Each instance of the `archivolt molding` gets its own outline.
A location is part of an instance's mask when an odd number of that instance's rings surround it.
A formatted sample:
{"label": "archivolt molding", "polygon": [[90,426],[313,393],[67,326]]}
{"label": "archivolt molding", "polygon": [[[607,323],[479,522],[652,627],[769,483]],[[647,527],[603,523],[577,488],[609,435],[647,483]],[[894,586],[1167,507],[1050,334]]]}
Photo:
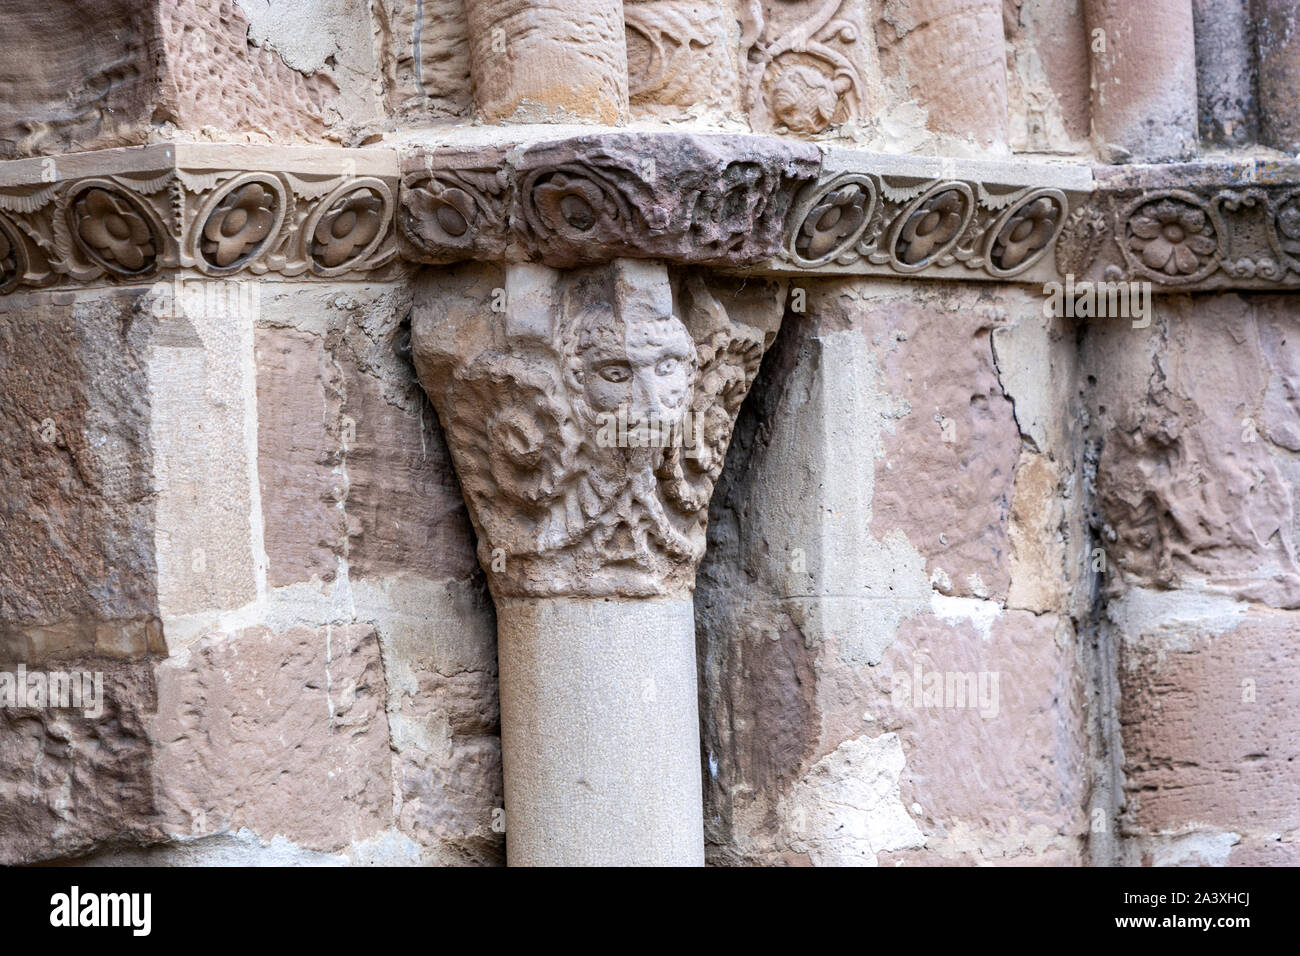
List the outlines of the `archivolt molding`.
{"label": "archivolt molding", "polygon": [[393,229],[397,192],[396,160],[391,151],[283,148],[174,144],[21,160],[0,164],[0,292],[86,283],[147,281],[163,272],[184,270],[208,276],[371,277],[397,262]]}

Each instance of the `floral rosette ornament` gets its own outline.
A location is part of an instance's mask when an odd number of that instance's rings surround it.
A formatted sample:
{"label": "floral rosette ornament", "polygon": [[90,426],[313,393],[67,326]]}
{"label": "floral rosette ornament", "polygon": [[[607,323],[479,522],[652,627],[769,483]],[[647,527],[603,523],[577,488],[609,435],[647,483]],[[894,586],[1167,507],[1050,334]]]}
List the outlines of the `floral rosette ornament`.
{"label": "floral rosette ornament", "polygon": [[408,196],[408,226],[415,236],[434,247],[467,248],[472,245],[474,238],[473,226],[477,217],[477,204],[468,191],[432,179],[429,183],[410,189]]}
{"label": "floral rosette ornament", "polygon": [[1172,198],[1166,198],[1142,205],[1128,221],[1129,249],[1148,269],[1172,277],[1190,276],[1204,268],[1217,248],[1214,232],[1204,211],[1188,203]]}
{"label": "floral rosette ornament", "polygon": [[920,204],[907,219],[897,243],[897,258],[906,265],[919,265],[927,260],[955,239],[965,220],[968,201],[965,195],[957,189],[947,189],[935,194]]}
{"label": "floral rosette ornament", "polygon": [[795,241],[795,252],[805,260],[820,260],[834,253],[856,237],[864,227],[871,197],[861,183],[852,182],[831,190],[821,197],[805,216]]}
{"label": "floral rosette ornament", "polygon": [[153,265],[159,253],[158,243],[144,215],[126,198],[101,187],[95,187],[87,190],[75,199],[69,211],[70,225],[75,236],[94,259],[110,270],[122,274],[135,274],[145,271]]}
{"label": "floral rosette ornament", "polygon": [[358,255],[378,236],[383,220],[383,200],[368,188],[360,188],[338,200],[322,215],[313,232],[311,254],[314,261],[327,268],[339,267]]}
{"label": "floral rosette ornament", "polygon": [[599,223],[615,223],[619,218],[619,206],[603,187],[591,178],[573,175],[563,171],[557,171],[535,185],[532,198],[540,222],[549,232],[563,235],[577,233],[582,234],[591,233]]}
{"label": "floral rosette ornament", "polygon": [[262,184],[254,182],[234,190],[224,197],[208,218],[203,228],[200,249],[207,262],[219,267],[228,267],[253,254],[269,235],[274,223],[277,198],[275,193]]}
{"label": "floral rosette ornament", "polygon": [[1061,211],[1057,202],[1046,195],[1023,206],[1009,217],[994,239],[991,256],[994,265],[999,269],[1008,271],[1016,268],[1044,249],[1052,239],[1060,218]]}

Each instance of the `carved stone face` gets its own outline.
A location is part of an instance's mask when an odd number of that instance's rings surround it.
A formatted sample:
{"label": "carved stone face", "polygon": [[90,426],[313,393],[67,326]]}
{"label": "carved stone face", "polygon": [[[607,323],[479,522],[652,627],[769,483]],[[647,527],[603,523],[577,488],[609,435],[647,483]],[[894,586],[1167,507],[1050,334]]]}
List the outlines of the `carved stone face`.
{"label": "carved stone face", "polygon": [[671,314],[627,322],[616,317],[611,309],[590,309],[584,314],[577,339],[577,354],[569,359],[574,383],[579,389],[588,420],[594,423],[605,415],[626,414],[629,431],[643,429],[654,421],[662,427],[679,425],[690,405],[697,357],[694,343],[682,322]]}

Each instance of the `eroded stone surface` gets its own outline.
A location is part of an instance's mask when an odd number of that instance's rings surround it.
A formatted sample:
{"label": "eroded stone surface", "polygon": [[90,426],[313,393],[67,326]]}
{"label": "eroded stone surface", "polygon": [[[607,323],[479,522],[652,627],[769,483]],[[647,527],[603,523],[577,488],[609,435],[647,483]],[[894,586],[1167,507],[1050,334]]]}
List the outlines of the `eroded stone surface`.
{"label": "eroded stone surface", "polygon": [[329,73],[300,74],[275,55],[249,42],[248,21],[236,4],[215,5],[193,1],[142,4],[116,0],[99,0],[92,4],[64,2],[37,6],[21,2],[7,2],[3,11],[14,56],[0,74],[4,105],[0,115],[0,155],[7,157],[140,144],[165,123],[194,133],[207,126],[260,137],[272,136],[319,141],[327,132],[326,108],[339,91]]}
{"label": "eroded stone surface", "polygon": [[316,629],[299,627],[278,635],[263,627],[208,638],[158,670],[158,714],[149,727],[157,746],[155,765],[158,808],[167,831],[176,835],[199,835],[248,827],[266,839],[278,835],[308,849],[331,850],[387,827],[392,813],[391,769],[384,683],[378,638],[373,628],[357,625]]}
{"label": "eroded stone surface", "polygon": [[1142,161],[1161,162],[1190,158],[1197,149],[1197,72],[1192,6],[1187,0],[1157,0],[1136,6],[1120,0],[1085,0],[1084,7],[1090,36],[1093,66],[1092,97],[1094,135],[1103,158],[1110,162]]}
{"label": "eroded stone surface", "polygon": [[[808,291],[808,315],[790,315],[743,413],[711,514],[710,547],[697,592],[710,859],[716,863],[1078,863],[1083,853],[1086,740],[1074,625],[1063,613],[1069,529],[1024,504],[1064,477],[1070,465],[1047,456],[1065,442],[1064,409],[1048,410],[1053,392],[1043,373],[1066,358],[1031,298],[986,299],[969,287],[928,293],[846,280]],[[1012,549],[1049,531],[1058,562],[1053,588]],[[959,463],[991,444],[1001,471],[973,477]],[[930,673],[971,693],[959,702],[924,697]],[[927,458],[925,437],[903,438],[910,423],[941,450]],[[1006,798],[994,807],[983,789],[991,778]],[[917,461],[899,478],[902,447]],[[962,545],[958,556],[944,549],[939,533]],[[1046,613],[1010,609],[1011,596]],[[956,367],[965,370],[950,381],[932,375]],[[994,331],[1008,332],[994,361]],[[1024,425],[1012,414],[1023,402]]]}
{"label": "eroded stone surface", "polygon": [[[157,708],[157,694],[152,661],[122,662],[99,658],[79,658],[48,665],[48,669],[102,674],[102,711],[0,706],[0,862],[10,865],[75,855],[104,844],[151,842],[165,836],[156,814],[152,749],[148,728]],[[16,668],[7,661],[0,670],[13,674]]]}
{"label": "eroded stone surface", "polygon": [[1295,798],[1300,740],[1290,716],[1299,690],[1300,652],[1295,643],[1296,613],[1257,610],[1213,611],[1189,595],[1146,611],[1141,594],[1126,597],[1124,610],[1112,614],[1123,641],[1120,679],[1123,692],[1122,722],[1127,775],[1126,827],[1134,835],[1176,833],[1193,828],[1245,834],[1294,834],[1300,824]]}
{"label": "eroded stone surface", "polygon": [[981,146],[1005,149],[1008,123],[1007,88],[1002,10],[997,0],[925,0],[921,3],[886,0],[881,4],[877,40],[881,48],[882,67],[886,76],[898,76],[907,96],[917,98],[926,115],[926,125],[932,130],[973,140]]}
{"label": "eroded stone surface", "polygon": [[1289,608],[1300,606],[1300,570],[1296,558],[1296,476],[1291,454],[1297,390],[1293,348],[1282,345],[1298,336],[1290,299],[1219,296],[1205,299],[1161,298],[1151,329],[1135,330],[1123,323],[1097,324],[1088,332],[1088,370],[1097,383],[1090,398],[1102,444],[1097,483],[1107,554],[1130,581],[1145,587],[1179,587],[1200,583],[1213,591]]}
{"label": "eroded stone surface", "polygon": [[52,657],[114,656],[137,657],[162,646],[158,615],[150,423],[153,412],[147,363],[154,330],[138,317],[139,294],[127,292],[89,297],[80,302],[44,294],[5,299],[0,308],[0,481],[5,489],[0,510],[0,651],[6,659],[33,662]]}
{"label": "eroded stone surface", "polygon": [[477,111],[487,121],[545,122],[583,120],[617,126],[628,114],[627,54],[621,0],[588,0],[579,6],[564,0],[465,0],[470,42],[470,60]]}

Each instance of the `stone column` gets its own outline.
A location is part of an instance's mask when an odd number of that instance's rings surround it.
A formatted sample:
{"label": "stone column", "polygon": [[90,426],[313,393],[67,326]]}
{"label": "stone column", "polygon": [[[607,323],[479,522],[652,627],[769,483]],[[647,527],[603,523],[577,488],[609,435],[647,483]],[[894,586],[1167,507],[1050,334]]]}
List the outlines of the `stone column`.
{"label": "stone column", "polygon": [[1256,25],[1261,140],[1264,144],[1292,154],[1300,150],[1300,115],[1296,114],[1295,106],[1300,89],[1300,36],[1296,33],[1300,24],[1300,14],[1293,3],[1283,0],[1255,0],[1253,13]]}
{"label": "stone column", "polygon": [[927,126],[935,132],[972,140],[981,146],[1005,152],[1009,124],[1005,41],[1001,4],[994,0],[925,0],[919,3],[883,3],[881,20],[889,29],[877,32],[883,47],[882,66],[887,77],[894,71],[890,57],[897,55],[899,72],[927,115]]}
{"label": "stone column", "polygon": [[543,122],[561,120],[620,124],[628,114],[628,71],[622,0],[466,0],[470,45],[470,66],[478,112],[487,121]]}
{"label": "stone column", "polygon": [[1245,146],[1254,142],[1257,134],[1256,77],[1254,42],[1254,27],[1249,0],[1193,0],[1200,134],[1205,141],[1228,146]]}
{"label": "stone column", "polygon": [[1191,0],[1157,0],[1136,4],[1121,0],[1086,0],[1085,9],[1092,53],[1093,133],[1106,161],[1159,162],[1190,158],[1197,149],[1197,90],[1195,41]]}
{"label": "stone column", "polygon": [[661,262],[619,261],[565,271],[530,265],[507,265],[502,289],[498,269],[473,266],[435,276],[424,288],[413,319],[412,340],[418,373],[440,415],[478,538],[478,552],[497,605],[508,859],[512,865],[699,865],[704,862],[692,599],[695,569],[704,551],[707,504],[722,463],[735,416],[783,311],[781,286],[761,282],[735,303],[696,274],[672,276]]}

